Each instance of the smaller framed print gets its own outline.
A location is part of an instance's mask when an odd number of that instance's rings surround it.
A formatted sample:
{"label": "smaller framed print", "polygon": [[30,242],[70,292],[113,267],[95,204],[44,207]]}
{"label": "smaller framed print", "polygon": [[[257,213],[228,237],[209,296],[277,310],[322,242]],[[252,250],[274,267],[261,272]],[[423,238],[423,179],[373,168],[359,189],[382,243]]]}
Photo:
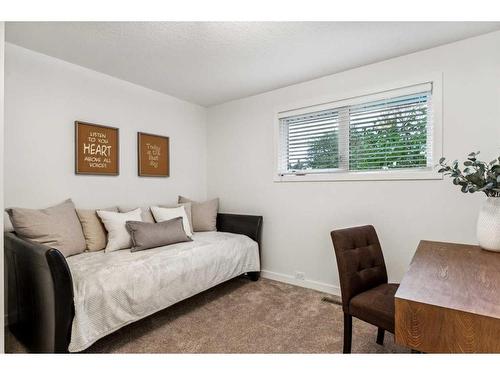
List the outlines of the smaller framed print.
{"label": "smaller framed print", "polygon": [[162,136],[139,132],[138,133],[138,175],[148,177],[169,177],[169,137]]}
{"label": "smaller framed print", "polygon": [[119,175],[119,129],[111,127],[77,121],[75,121],[75,174],[105,175]]}

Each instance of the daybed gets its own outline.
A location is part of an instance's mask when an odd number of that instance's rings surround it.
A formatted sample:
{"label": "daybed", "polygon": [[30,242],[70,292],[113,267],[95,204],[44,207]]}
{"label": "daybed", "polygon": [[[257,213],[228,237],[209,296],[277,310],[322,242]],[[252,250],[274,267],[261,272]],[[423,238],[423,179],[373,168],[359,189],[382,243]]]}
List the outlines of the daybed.
{"label": "daybed", "polygon": [[259,248],[262,216],[226,214],[217,214],[217,232],[195,233],[191,242],[170,245],[168,249],[158,248],[134,253],[129,251],[83,253],[65,258],[58,250],[23,239],[11,232],[5,232],[5,250],[8,292],[8,309],[10,328],[14,335],[33,352],[75,352],[84,350],[100,338],[127,324],[147,316],[232,278],[245,274],[254,282],[259,278],[260,264]]}

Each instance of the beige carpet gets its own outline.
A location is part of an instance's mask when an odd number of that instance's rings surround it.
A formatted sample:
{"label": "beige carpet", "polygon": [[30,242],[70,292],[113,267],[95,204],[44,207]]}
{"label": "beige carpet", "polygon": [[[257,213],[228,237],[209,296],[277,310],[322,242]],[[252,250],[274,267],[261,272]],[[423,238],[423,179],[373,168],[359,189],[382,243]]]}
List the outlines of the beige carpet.
{"label": "beige carpet", "polygon": [[[343,330],[343,315],[341,306],[321,301],[327,294],[262,278],[256,283],[243,278],[239,278],[230,281],[123,328],[99,341],[84,352],[91,353],[338,353],[342,352]],[[354,318],[352,353],[384,353],[409,352],[404,348],[394,345],[394,335],[387,333],[384,346],[380,346],[375,343],[377,328]],[[6,332],[6,353],[26,352],[22,346],[10,333]]]}

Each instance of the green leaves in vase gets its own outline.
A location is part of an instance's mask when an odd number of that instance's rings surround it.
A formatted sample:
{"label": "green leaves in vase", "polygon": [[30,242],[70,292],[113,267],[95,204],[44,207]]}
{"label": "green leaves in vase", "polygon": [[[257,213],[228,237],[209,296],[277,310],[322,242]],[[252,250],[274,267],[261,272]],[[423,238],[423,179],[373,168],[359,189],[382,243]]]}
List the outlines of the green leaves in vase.
{"label": "green leaves in vase", "polygon": [[463,169],[460,169],[458,159],[448,163],[444,157],[439,160],[440,169],[437,171],[453,179],[453,184],[460,186],[463,193],[468,193],[483,192],[489,197],[500,197],[500,156],[488,163],[476,159],[480,152],[473,152],[468,155],[467,160],[463,162]]}

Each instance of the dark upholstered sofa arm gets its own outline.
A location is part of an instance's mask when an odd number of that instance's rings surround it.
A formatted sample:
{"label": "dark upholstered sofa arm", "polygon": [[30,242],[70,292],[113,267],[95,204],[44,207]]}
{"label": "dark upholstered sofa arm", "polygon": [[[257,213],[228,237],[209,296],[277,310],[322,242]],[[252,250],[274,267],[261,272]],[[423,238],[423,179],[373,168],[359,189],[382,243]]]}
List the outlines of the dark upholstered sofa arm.
{"label": "dark upholstered sofa arm", "polygon": [[220,213],[217,216],[217,230],[222,232],[226,232],[246,235],[255,241],[259,244],[259,250],[261,243],[261,229],[263,220],[262,216]]}
{"label": "dark upholstered sofa arm", "polygon": [[58,250],[23,239],[12,233],[5,232],[4,236],[5,244],[5,258],[7,278],[6,286],[8,317],[11,331],[33,352],[67,352],[70,336],[72,320],[74,314],[72,277],[65,258]]}

